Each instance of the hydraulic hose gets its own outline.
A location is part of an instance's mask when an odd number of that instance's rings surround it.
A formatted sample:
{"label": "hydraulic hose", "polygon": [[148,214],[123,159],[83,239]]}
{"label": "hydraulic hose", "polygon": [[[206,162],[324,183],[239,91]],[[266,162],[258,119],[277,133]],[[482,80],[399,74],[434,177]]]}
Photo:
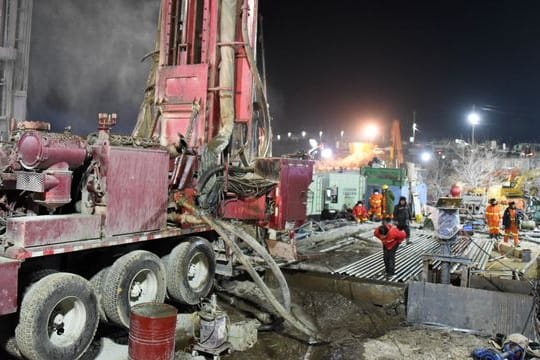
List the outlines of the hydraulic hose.
{"label": "hydraulic hose", "polygon": [[215,231],[222,237],[225,242],[234,253],[245,268],[256,284],[280,316],[290,323],[290,324],[303,333],[313,338],[317,338],[316,331],[294,317],[277,299],[258,274],[242,251],[234,241],[229,236],[223,227],[220,226],[216,221],[205,215],[201,215],[202,219],[215,229]]}
{"label": "hydraulic hose", "polygon": [[257,90],[259,91],[259,98],[260,106],[262,110],[264,127],[266,132],[265,139],[264,137],[265,143],[263,149],[263,153],[258,156],[265,157],[269,155],[271,140],[271,132],[269,108],[268,106],[267,95],[264,89],[263,81],[257,68],[255,62],[253,50],[250,43],[248,28],[248,15],[249,8],[247,0],[244,0],[242,8],[242,39],[247,61],[254,78]]}
{"label": "hydraulic hose", "polygon": [[213,154],[218,155],[228,146],[234,127],[234,118],[235,114],[234,103],[235,51],[233,46],[228,44],[233,44],[235,40],[237,9],[237,0],[223,0],[220,9],[220,37],[219,41],[225,45],[220,47],[221,62],[219,68],[219,81],[220,113],[221,121],[218,133],[208,144],[208,148]]}
{"label": "hydraulic hose", "polygon": [[290,292],[285,278],[278,265],[262,245],[254,238],[246,232],[240,228],[231,226],[231,225],[223,222],[219,222],[221,226],[231,233],[238,234],[240,238],[246,243],[262,257],[264,261],[268,264],[273,274],[275,275],[280,287],[283,299],[283,307],[288,311],[290,311],[291,300],[290,296]]}
{"label": "hydraulic hose", "polygon": [[[238,246],[230,237],[227,229],[221,221],[214,219],[207,215],[198,211],[190,203],[184,203],[183,206],[198,214],[200,218],[214,229],[220,236],[237,257],[240,262],[262,292],[279,315],[304,334],[311,337],[310,342],[314,339],[318,339],[316,330],[311,328],[307,325],[295,318],[278,300],[267,286]],[[277,279],[284,276],[277,265],[272,258],[270,263],[274,263],[276,267],[270,267]],[[234,228],[232,233],[239,233],[238,229]],[[249,245],[252,241],[249,240],[245,243]],[[290,305],[290,294],[289,296],[289,307]],[[286,298],[284,294],[284,303]],[[277,271],[273,272],[275,268]],[[288,286],[286,286],[288,292]]]}

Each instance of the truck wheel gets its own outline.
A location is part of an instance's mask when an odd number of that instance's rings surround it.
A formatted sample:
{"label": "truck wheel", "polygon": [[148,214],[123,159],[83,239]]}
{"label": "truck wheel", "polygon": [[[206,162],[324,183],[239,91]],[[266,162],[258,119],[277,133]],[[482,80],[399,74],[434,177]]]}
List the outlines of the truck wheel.
{"label": "truck wheel", "polygon": [[65,360],[79,359],[89,347],[93,339],[98,326],[98,308],[97,299],[88,281],[78,275],[67,273],[56,273],[44,277],[30,288],[24,297],[21,305],[19,323],[16,328],[15,335],[18,348],[25,358],[32,360],[52,359]]}
{"label": "truck wheel", "polygon": [[119,258],[110,268],[105,277],[105,281],[102,284],[102,304],[108,320],[117,325],[125,327],[129,327],[130,311],[131,307],[140,303],[153,302],[164,302],[166,291],[165,268],[159,257],[152,253],[147,251],[138,250],[129,253]]}
{"label": "truck wheel", "polygon": [[102,287],[107,273],[110,267],[105,267],[107,268],[102,269],[97,273],[90,279],[90,283],[98,300],[98,308],[100,320],[107,323],[107,318],[102,304],[103,292]]}
{"label": "truck wheel", "polygon": [[200,237],[192,237],[190,241],[184,242],[175,247],[172,251],[166,265],[167,269],[167,286],[169,294],[173,299],[182,303],[193,305],[199,303],[201,298],[206,297],[212,289],[215,271],[215,255],[211,245],[208,240]]}

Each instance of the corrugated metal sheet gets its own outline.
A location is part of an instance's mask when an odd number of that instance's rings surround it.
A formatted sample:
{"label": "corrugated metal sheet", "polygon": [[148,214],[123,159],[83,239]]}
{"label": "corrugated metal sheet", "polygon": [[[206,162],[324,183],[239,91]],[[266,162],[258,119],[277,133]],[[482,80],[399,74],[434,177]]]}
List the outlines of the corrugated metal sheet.
{"label": "corrugated metal sheet", "polygon": [[[389,279],[385,279],[385,274],[382,250],[352,263],[335,270],[338,274],[374,280],[385,280],[395,282],[406,282],[412,279],[419,279],[423,270],[423,265],[422,254],[434,254],[441,253],[440,245],[436,237],[434,232],[413,229],[411,236],[412,244],[407,245],[404,243],[400,245],[396,253],[396,274]],[[484,270],[489,256],[489,252],[493,246],[493,240],[485,238],[477,239],[472,239],[465,237],[461,237],[452,245],[452,250],[453,254],[465,257],[471,259],[473,263],[472,268],[480,270]],[[452,272],[458,272],[462,270],[459,265],[454,265],[451,269]],[[440,270],[440,262],[434,262],[432,265],[435,270]]]}
{"label": "corrugated metal sheet", "polygon": [[475,330],[491,334],[501,333],[503,334],[520,333],[534,340],[534,329],[533,324],[534,314],[533,310],[534,298],[526,295],[497,292],[430,283],[418,282],[410,282],[408,291],[407,321],[411,323],[428,324],[440,324],[455,328]]}

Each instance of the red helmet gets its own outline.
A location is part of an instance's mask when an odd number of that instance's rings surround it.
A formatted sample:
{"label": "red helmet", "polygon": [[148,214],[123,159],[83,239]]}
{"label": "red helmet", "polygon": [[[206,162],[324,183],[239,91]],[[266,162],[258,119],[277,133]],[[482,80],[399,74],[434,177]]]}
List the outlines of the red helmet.
{"label": "red helmet", "polygon": [[457,184],[453,184],[450,190],[450,195],[453,197],[460,197],[461,195],[461,189]]}

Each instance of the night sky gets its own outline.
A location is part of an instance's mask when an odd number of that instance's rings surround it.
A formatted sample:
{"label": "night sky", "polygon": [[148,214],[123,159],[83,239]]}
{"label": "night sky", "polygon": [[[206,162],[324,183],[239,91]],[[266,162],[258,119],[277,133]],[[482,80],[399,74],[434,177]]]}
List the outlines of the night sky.
{"label": "night sky", "polygon": [[477,127],[476,136],[482,138],[502,138],[506,141],[530,140],[540,142],[540,128],[535,127],[540,119],[540,11],[539,2],[515,1],[331,1],[325,2],[272,0],[262,2],[264,20],[270,95],[276,134],[307,129],[338,132],[341,127],[351,134],[360,130],[362,121],[370,118],[388,121],[393,118],[401,119],[403,136],[408,138],[412,112],[416,109],[418,126],[424,130],[420,135],[420,140],[428,140],[432,137],[470,136],[470,128],[465,119],[474,104],[478,107],[488,106],[496,111],[482,112],[483,122]]}
{"label": "night sky", "polygon": [[[263,16],[270,104],[274,120],[274,134],[306,130],[312,134],[338,132],[343,128],[352,139],[367,121],[387,122],[395,118],[402,120],[403,137],[408,138],[413,109],[417,114],[420,141],[471,135],[465,119],[474,104],[482,111],[482,123],[477,127],[476,138],[499,138],[508,142],[527,141],[540,142],[540,131],[536,126],[540,113],[540,6],[534,1],[357,1],[347,0],[318,2],[314,1],[260,0]],[[58,127],[69,124],[83,133],[94,130],[96,113],[103,111],[120,112],[121,128],[129,129],[133,126],[147,75],[147,66],[139,61],[153,46],[158,0],[74,0],[67,3],[63,0],[36,0],[32,38],[29,113],[31,118],[52,121]]]}

